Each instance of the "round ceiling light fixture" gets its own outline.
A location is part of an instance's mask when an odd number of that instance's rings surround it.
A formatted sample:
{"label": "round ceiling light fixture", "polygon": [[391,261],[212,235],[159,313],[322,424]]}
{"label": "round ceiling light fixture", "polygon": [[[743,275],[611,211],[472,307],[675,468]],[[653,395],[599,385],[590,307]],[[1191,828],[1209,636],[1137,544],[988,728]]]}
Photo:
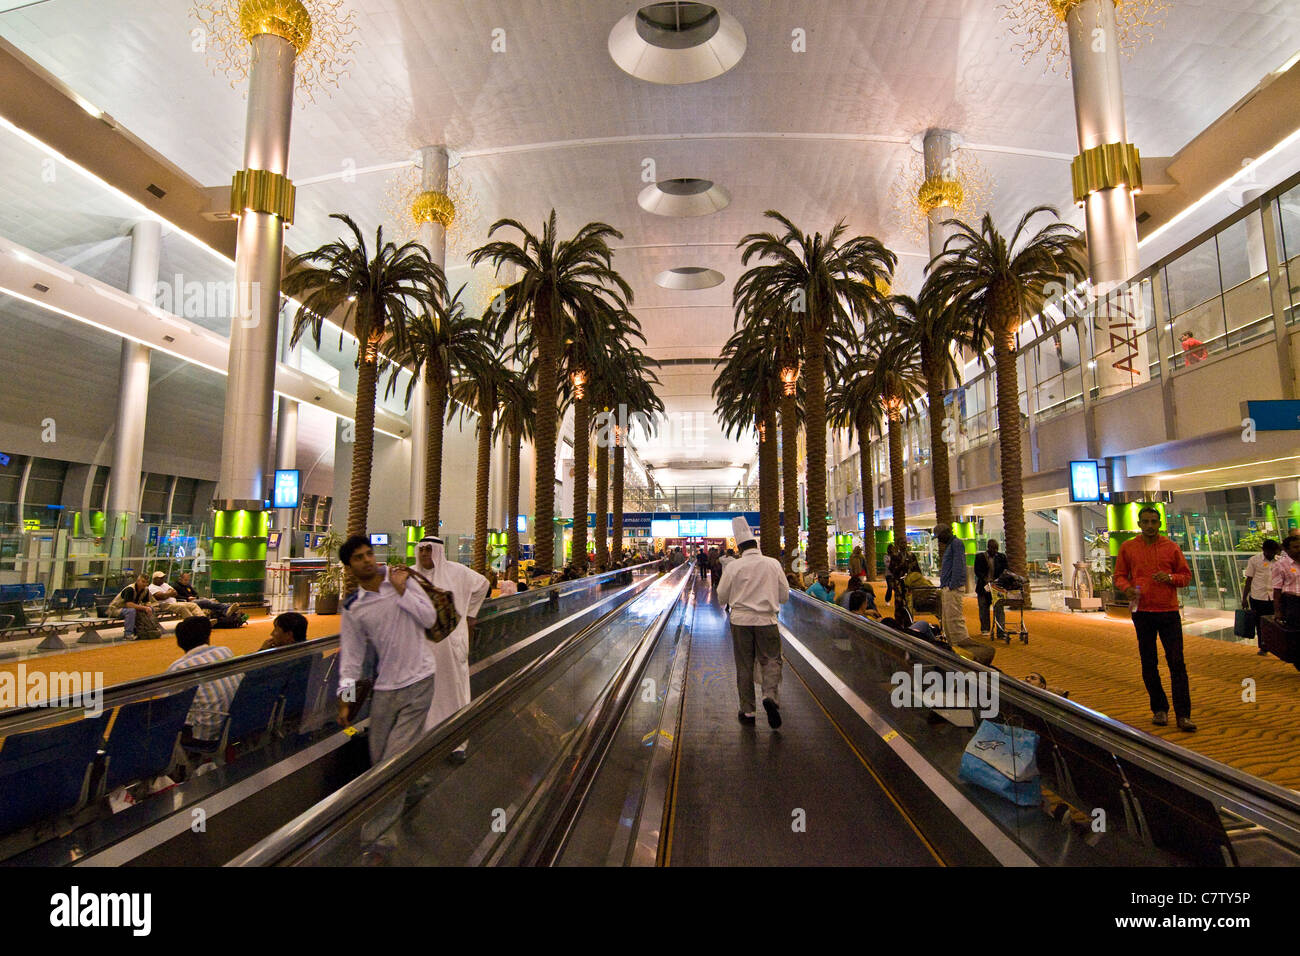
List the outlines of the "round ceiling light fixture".
{"label": "round ceiling light fixture", "polygon": [[695,290],[711,288],[723,284],[724,278],[723,273],[704,267],[688,266],[670,269],[657,275],[654,282],[661,287],[676,290]]}
{"label": "round ceiling light fixture", "polygon": [[677,217],[688,217],[710,215],[728,206],[732,199],[726,191],[711,180],[692,178],[677,178],[659,181],[648,186],[638,195],[638,203],[646,211],[657,215]]}
{"label": "round ceiling light fixture", "polygon": [[734,17],[708,4],[673,0],[649,4],[627,15],[616,23],[609,36],[608,47],[611,57],[623,71],[636,78],[660,84],[684,84],[704,81],[728,72],[742,57],[748,44],[744,29]]}

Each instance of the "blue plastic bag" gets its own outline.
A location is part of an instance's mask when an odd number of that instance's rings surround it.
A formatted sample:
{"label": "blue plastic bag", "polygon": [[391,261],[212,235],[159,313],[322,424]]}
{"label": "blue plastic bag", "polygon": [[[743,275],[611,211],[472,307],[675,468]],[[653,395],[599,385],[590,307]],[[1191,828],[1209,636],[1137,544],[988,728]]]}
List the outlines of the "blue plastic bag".
{"label": "blue plastic bag", "polygon": [[1036,761],[1038,733],[1017,727],[1011,727],[985,719],[963,753],[959,774],[961,778],[986,789],[1020,806],[1035,806],[1042,802],[1041,783]]}

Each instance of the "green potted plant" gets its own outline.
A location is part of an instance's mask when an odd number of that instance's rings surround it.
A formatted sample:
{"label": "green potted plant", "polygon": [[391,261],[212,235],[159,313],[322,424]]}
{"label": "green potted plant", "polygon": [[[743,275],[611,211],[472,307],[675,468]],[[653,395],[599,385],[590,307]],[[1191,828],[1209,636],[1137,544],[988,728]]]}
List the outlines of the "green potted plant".
{"label": "green potted plant", "polygon": [[315,550],[326,558],[327,566],[316,578],[317,592],[314,610],[317,615],[337,614],[340,597],[344,579],[344,567],[337,559],[338,550],[344,540],[343,536],[331,527],[322,537],[319,545]]}

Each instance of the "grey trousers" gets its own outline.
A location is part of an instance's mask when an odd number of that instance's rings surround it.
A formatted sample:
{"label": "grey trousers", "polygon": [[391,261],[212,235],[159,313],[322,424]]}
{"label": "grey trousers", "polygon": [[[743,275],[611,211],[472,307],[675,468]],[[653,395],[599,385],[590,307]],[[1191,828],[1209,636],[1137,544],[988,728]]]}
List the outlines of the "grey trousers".
{"label": "grey trousers", "polygon": [[[389,691],[375,691],[372,698],[369,731],[369,751],[373,765],[404,751],[419,737],[432,701],[436,674],[403,688]],[[366,845],[395,846],[395,836],[388,832],[401,814],[403,801],[399,799],[384,805],[362,827],[362,842]]]}
{"label": "grey trousers", "polygon": [[780,637],[777,625],[739,625],[732,622],[731,627],[741,713],[752,713],[756,711],[755,696],[755,664],[756,658],[761,671],[762,697],[779,704],[779,686],[782,674]]}

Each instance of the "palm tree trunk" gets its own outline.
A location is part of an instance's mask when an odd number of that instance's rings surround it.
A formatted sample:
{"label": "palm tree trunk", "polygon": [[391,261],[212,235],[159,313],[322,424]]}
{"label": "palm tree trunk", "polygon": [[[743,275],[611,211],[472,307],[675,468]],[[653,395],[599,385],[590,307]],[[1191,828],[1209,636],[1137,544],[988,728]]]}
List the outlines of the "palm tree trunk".
{"label": "palm tree trunk", "polygon": [[474,548],[472,562],[472,569],[483,575],[487,569],[487,533],[490,457],[492,434],[493,402],[484,401],[485,408],[480,411],[478,438],[478,447],[476,481],[476,502]]}
{"label": "palm tree trunk", "polygon": [[[538,361],[536,389],[534,528],[533,533],[535,567],[547,573],[554,569],[554,491],[557,414],[557,364],[558,344],[548,322],[539,322],[537,327]],[[550,309],[550,302],[540,298],[535,308],[539,313]]]}
{"label": "palm tree trunk", "polygon": [[874,503],[875,491],[869,440],[869,427],[860,422],[857,426],[857,434],[860,451],[860,478],[864,519],[864,544],[865,562],[868,580],[875,581],[877,572],[877,556],[876,552]]}
{"label": "palm tree trunk", "polygon": [[375,346],[365,347],[359,363],[354,426],[354,437],[347,531],[348,536],[366,534],[372,469],[377,368]]}
{"label": "palm tree trunk", "polygon": [[612,517],[611,552],[614,561],[619,561],[622,557],[624,480],[625,449],[621,440],[614,448],[611,503],[613,518]]}
{"label": "palm tree trunk", "polygon": [[520,460],[522,448],[522,436],[520,431],[511,429],[511,445],[508,469],[507,508],[507,543],[508,561],[518,562],[519,557],[519,543],[518,524],[520,485]]}
{"label": "palm tree trunk", "polygon": [[789,573],[793,553],[798,545],[798,521],[799,515],[797,485],[797,400],[795,395],[783,395],[781,411],[782,476],[783,496],[783,529],[784,533],[781,559],[784,569]]}
{"label": "palm tree trunk", "polygon": [[808,566],[813,574],[829,569],[826,484],[826,435],[825,350],[824,331],[818,329],[807,341],[805,362],[806,392],[805,398],[807,459]]}
{"label": "palm tree trunk", "polygon": [[594,531],[596,560],[602,569],[609,567],[609,557],[607,536],[608,518],[609,465],[609,451],[606,443],[598,442],[596,452],[596,482],[595,527]]}
{"label": "palm tree trunk", "polygon": [[889,447],[893,536],[895,543],[906,545],[906,512],[902,433],[903,423],[900,413],[891,412],[889,418],[888,441]]}
{"label": "palm tree trunk", "polygon": [[777,446],[777,416],[774,406],[763,409],[763,435],[759,449],[760,548],[765,556],[781,558],[779,508],[779,460]]}
{"label": "palm tree trunk", "polygon": [[590,403],[584,398],[574,400],[574,474],[572,555],[576,566],[581,570],[587,567],[587,535],[586,516],[588,512],[589,484],[589,465]]}
{"label": "palm tree trunk", "polygon": [[423,506],[423,529],[425,534],[439,535],[442,454],[447,398],[446,384],[432,376],[426,376],[427,392],[427,419],[425,477],[425,494]]}
{"label": "palm tree trunk", "polygon": [[1018,575],[1027,576],[1026,566],[1027,553],[1023,494],[1018,377],[1015,352],[1015,337],[1013,332],[1008,331],[995,335],[994,350],[997,381],[997,398],[1000,456],[1000,475],[1002,487],[1004,516],[1005,551],[1009,568]]}
{"label": "palm tree trunk", "polygon": [[932,480],[934,491],[937,524],[950,526],[954,520],[950,482],[948,446],[944,439],[945,427],[943,393],[944,380],[941,366],[937,372],[932,363],[927,363],[925,373],[929,410]]}

